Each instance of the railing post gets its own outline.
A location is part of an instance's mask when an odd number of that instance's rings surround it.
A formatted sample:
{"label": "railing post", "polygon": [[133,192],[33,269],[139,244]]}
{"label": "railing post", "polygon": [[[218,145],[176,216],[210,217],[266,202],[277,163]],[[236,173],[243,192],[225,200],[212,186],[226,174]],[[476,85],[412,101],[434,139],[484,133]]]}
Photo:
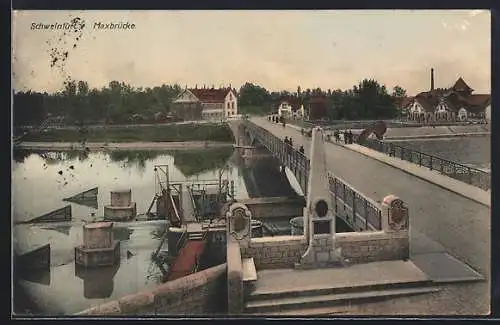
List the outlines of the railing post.
{"label": "railing post", "polygon": [[469,167],[467,168],[468,172],[468,178],[469,184],[472,184],[472,169]]}
{"label": "railing post", "polygon": [[400,149],[401,147],[401,160],[404,160],[404,154],[405,148],[401,146]]}
{"label": "railing post", "polygon": [[441,159],[439,159],[440,167],[440,173],[443,173],[443,169],[444,171],[443,166],[443,160]]}
{"label": "railing post", "polygon": [[429,156],[430,160],[430,166],[429,167],[432,172],[433,168],[433,156],[431,155]]}
{"label": "railing post", "polygon": [[419,166],[422,166],[422,154],[423,153],[419,152]]}
{"label": "railing post", "polygon": [[352,201],[352,205],[353,221],[355,227],[356,225],[356,218],[357,220],[356,211],[356,194],[351,188],[352,195],[353,197]]}
{"label": "railing post", "polygon": [[363,201],[364,209],[365,226],[366,229],[369,230],[368,213],[368,202],[365,198]]}

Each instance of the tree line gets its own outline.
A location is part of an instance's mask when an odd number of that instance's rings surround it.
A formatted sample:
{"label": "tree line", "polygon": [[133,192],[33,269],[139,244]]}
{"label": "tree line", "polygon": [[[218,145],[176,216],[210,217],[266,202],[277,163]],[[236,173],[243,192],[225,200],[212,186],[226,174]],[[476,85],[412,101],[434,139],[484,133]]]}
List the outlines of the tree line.
{"label": "tree line", "polygon": [[324,90],[320,88],[302,90],[299,85],[296,92],[280,91],[282,92],[270,92],[258,85],[247,83],[241,87],[239,95],[239,105],[243,107],[247,106],[254,107],[268,107],[273,111],[277,111],[280,101],[285,98],[294,98],[304,105],[307,110],[307,103],[311,98],[318,97],[324,98],[329,119],[344,119],[348,120],[365,119],[390,118],[396,117],[398,113],[397,104],[400,99],[406,96],[406,91],[400,86],[395,86],[390,94],[386,87],[375,80],[371,79],[364,79],[358,84],[347,90],[342,90],[338,89],[334,90]]}
{"label": "tree line", "polygon": [[[14,93],[13,113],[15,125],[37,124],[49,115],[56,116],[64,116],[68,123],[124,123],[129,122],[135,117],[145,121],[152,121],[164,118],[171,112],[172,103],[182,90],[181,85],[163,85],[151,88],[134,87],[123,82],[112,81],[106,86],[99,89],[95,88],[91,89],[86,81],[69,81],[64,83],[63,89],[54,93],[26,91]],[[239,112],[243,114],[254,113],[266,114],[276,110],[280,102],[284,98],[295,97],[302,102],[306,103],[310,99],[317,96],[325,98],[327,105],[328,119],[360,119],[393,118],[397,113],[396,104],[397,98],[405,96],[406,91],[399,86],[394,87],[392,94],[388,92],[385,86],[380,84],[375,80],[365,79],[351,89],[345,90],[324,90],[320,88],[302,90],[299,85],[296,92],[280,91],[270,91],[259,85],[247,82],[239,90]]]}

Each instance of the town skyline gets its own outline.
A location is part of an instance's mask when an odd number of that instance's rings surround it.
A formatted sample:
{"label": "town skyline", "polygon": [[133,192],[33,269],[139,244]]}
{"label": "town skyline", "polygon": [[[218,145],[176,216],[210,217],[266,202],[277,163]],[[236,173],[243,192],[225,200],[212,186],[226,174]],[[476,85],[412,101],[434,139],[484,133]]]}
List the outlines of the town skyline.
{"label": "town skyline", "polygon": [[[15,91],[31,90],[52,92],[62,89],[64,80],[86,80],[91,88],[100,88],[115,80],[143,88],[171,84],[190,88],[206,86],[231,86],[237,89],[247,82],[259,85],[270,91],[296,91],[298,85],[303,89],[349,89],[364,79],[374,79],[386,86],[389,92],[396,85],[403,87],[410,96],[430,88],[430,69],[434,68],[435,88],[448,88],[461,76],[478,93],[490,93],[490,13],[486,11],[385,11],[206,11],[94,12],[17,11],[13,13],[13,82]],[[75,18],[80,17],[87,27],[79,33],[63,35],[64,30],[39,30],[30,28],[34,24],[61,24]],[[134,24],[134,29],[122,30],[93,30],[92,25],[116,22]],[[54,46],[61,53],[67,53],[64,62],[51,66]]]}

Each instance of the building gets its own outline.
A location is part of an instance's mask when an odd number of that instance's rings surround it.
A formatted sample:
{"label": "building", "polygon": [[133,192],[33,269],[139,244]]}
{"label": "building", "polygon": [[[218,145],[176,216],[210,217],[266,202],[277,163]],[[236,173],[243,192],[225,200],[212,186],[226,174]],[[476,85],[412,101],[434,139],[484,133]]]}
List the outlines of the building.
{"label": "building", "polygon": [[434,89],[434,72],[431,68],[431,90],[417,94],[404,109],[407,113],[406,118],[410,120],[426,124],[430,124],[438,122],[479,121],[484,121],[486,118],[486,109],[491,103],[491,98],[490,94],[473,94],[474,90],[460,77],[452,87]]}
{"label": "building", "polygon": [[394,101],[397,108],[399,117],[403,119],[406,119],[409,113],[409,107],[412,103],[414,99],[414,97],[402,97],[398,98],[394,98]]}
{"label": "building", "polygon": [[485,117],[488,122],[491,122],[491,103],[486,107],[485,112]]}
{"label": "building", "polygon": [[231,88],[200,88],[196,87],[191,89],[185,89],[173,102],[173,110],[178,118],[185,120],[223,120],[238,115],[238,102],[236,90]]}
{"label": "building", "polygon": [[288,118],[293,118],[295,119],[304,117],[304,105],[298,97],[290,96],[281,100],[278,106],[278,116]]}

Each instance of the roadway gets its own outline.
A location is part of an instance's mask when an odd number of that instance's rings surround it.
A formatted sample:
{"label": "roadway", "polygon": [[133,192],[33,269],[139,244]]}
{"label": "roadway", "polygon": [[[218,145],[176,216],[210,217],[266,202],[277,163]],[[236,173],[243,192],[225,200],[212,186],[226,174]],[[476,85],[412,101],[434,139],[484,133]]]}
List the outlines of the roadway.
{"label": "roadway", "polygon": [[[332,143],[326,143],[326,157],[329,171],[347,182],[360,192],[380,203],[387,194],[395,194],[408,204],[410,215],[410,236],[420,241],[425,240],[438,242],[450,253],[461,260],[472,266],[488,279],[487,283],[469,284],[463,293],[453,293],[459,296],[464,295],[465,302],[473,299],[474,303],[464,304],[466,310],[473,312],[485,312],[489,307],[490,285],[490,221],[491,213],[490,208],[431,183],[410,175],[399,169],[394,168],[374,159]],[[302,136],[296,129],[269,122],[266,117],[256,117],[249,119],[255,124],[261,126],[283,140],[285,136],[292,137],[294,147],[304,146],[306,155],[309,155],[310,139]],[[411,250],[413,254],[426,252]],[[426,246],[419,243],[419,247]]]}

